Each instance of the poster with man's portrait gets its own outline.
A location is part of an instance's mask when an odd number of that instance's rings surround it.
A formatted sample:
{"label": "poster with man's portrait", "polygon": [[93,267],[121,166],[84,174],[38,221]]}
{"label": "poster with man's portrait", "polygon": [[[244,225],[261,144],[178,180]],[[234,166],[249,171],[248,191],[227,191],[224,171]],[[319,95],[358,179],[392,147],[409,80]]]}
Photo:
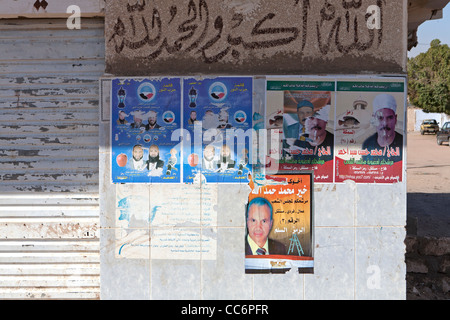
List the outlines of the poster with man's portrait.
{"label": "poster with man's portrait", "polygon": [[180,129],[182,125],[181,114],[181,78],[132,78],[128,79],[113,79],[111,85],[111,171],[113,183],[181,183],[181,152],[179,139],[172,139],[172,133]]}
{"label": "poster with man's portrait", "polygon": [[252,139],[253,77],[226,77],[209,77],[183,78],[183,127],[189,135],[183,142],[183,181],[187,183],[244,183],[248,182],[247,176],[252,169],[250,158],[250,150]]}
{"label": "poster with man's portrait", "polygon": [[314,266],[313,247],[313,172],[308,172],[290,174],[280,173],[265,176],[265,181],[252,181],[251,185],[252,189],[246,209],[245,260],[245,273],[284,273],[292,269],[297,269],[299,273],[313,273]]}
{"label": "poster with man's portrait", "polygon": [[335,80],[325,79],[320,81],[308,80],[301,78],[267,78],[266,111],[267,116],[266,125],[268,137],[267,167],[270,172],[280,170],[313,170],[315,182],[326,183],[333,183],[334,147],[334,110]]}
{"label": "poster with man's portrait", "polygon": [[337,80],[335,147],[335,182],[342,182],[346,180],[352,180],[358,183],[394,183],[403,181],[403,159],[405,117],[406,85],[404,78],[373,78],[375,79],[347,80]]}

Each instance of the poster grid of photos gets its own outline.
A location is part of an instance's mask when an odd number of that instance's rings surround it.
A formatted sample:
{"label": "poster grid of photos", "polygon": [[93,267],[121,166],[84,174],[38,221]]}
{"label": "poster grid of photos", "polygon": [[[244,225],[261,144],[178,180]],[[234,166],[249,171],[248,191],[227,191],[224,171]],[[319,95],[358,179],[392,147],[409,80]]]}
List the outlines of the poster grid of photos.
{"label": "poster grid of photos", "polygon": [[[263,127],[261,121],[257,121],[253,98],[254,92],[254,77],[231,77],[112,78],[111,99],[111,173],[112,183],[237,183],[249,183],[251,175],[255,179],[261,174],[291,171],[313,171],[315,183],[342,183],[348,179],[358,183],[395,183],[404,181],[403,159],[406,89],[405,79],[400,77],[371,77],[363,78],[266,76]],[[267,143],[263,159],[250,154],[256,143],[254,133],[263,128]]]}

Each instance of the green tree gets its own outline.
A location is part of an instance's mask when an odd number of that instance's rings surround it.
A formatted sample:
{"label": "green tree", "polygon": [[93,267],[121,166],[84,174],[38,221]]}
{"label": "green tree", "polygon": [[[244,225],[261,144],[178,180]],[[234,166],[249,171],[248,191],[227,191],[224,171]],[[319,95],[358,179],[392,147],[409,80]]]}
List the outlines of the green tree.
{"label": "green tree", "polygon": [[413,58],[408,59],[408,94],[411,103],[427,112],[444,112],[450,115],[450,49],[448,45],[441,44],[440,40],[436,39],[430,42],[430,47],[428,51],[420,54]]}

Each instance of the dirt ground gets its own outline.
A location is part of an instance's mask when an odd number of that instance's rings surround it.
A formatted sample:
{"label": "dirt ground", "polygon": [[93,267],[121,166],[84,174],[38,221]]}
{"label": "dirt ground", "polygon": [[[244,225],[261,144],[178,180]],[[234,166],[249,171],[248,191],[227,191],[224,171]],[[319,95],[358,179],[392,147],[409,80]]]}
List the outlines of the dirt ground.
{"label": "dirt ground", "polygon": [[446,237],[450,237],[450,148],[447,142],[440,146],[436,142],[436,135],[432,134],[428,134],[422,135],[418,132],[408,132],[407,137],[407,202],[408,232],[418,236]]}
{"label": "dirt ground", "polygon": [[[450,149],[449,144],[437,145],[435,135],[421,135],[417,132],[408,132],[407,137],[407,231],[409,238],[409,249],[406,255],[407,271],[407,300],[449,300],[450,294],[450,279],[448,263],[448,255],[439,255],[435,253],[443,250],[450,235]],[[423,250],[424,244],[429,250]]]}

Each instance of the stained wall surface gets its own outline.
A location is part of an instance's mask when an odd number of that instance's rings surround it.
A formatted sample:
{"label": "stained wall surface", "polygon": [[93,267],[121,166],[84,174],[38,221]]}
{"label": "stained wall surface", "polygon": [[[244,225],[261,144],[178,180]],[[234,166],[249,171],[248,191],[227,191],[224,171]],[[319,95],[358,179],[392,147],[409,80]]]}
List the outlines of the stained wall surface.
{"label": "stained wall surface", "polygon": [[[144,199],[142,203],[150,209],[153,197],[161,193],[158,185],[139,185],[138,189],[111,183],[110,117],[109,110],[110,78],[101,80],[100,145],[101,299],[393,299],[404,299],[406,295],[405,265],[406,181],[386,185],[358,184],[348,180],[338,184],[314,184],[314,274],[302,274],[292,271],[285,274],[249,275],[244,273],[245,207],[250,189],[246,183],[234,185],[216,185],[206,191],[202,185],[173,186],[172,192],[182,197],[187,191],[202,202],[208,194],[216,219],[202,223],[202,206],[197,210],[201,220],[186,220],[184,224],[167,227],[148,225],[130,226],[119,223],[117,208],[119,192],[137,190]],[[246,74],[250,75],[275,74],[403,74],[406,67],[406,1],[250,1],[138,1],[133,5],[117,0],[106,3],[105,37],[107,73],[113,76],[125,76]],[[214,240],[214,251],[185,258],[178,255],[162,256],[152,249],[151,243],[162,229],[169,232],[190,231],[201,239]],[[370,5],[378,5],[380,12],[379,28],[370,29],[366,26],[370,16],[367,10]],[[124,233],[136,244],[125,258],[122,253]],[[257,91],[254,100],[263,99]]]}
{"label": "stained wall surface", "polygon": [[[107,96],[103,100],[103,120],[100,125],[101,147],[100,151],[101,271],[101,299],[404,299],[406,295],[404,247],[406,216],[406,182],[382,185],[370,184],[357,184],[350,180],[336,184],[314,184],[314,274],[300,274],[294,271],[283,274],[253,275],[245,274],[245,258],[244,239],[246,232],[245,209],[251,189],[247,183],[237,184],[187,185],[111,184],[111,174],[110,125],[107,108],[109,104]],[[176,214],[184,212],[185,220],[174,224],[142,223],[135,222],[123,223],[120,218],[121,208],[120,203],[128,195],[139,197],[138,205],[130,205],[130,212],[137,217],[142,213],[149,213],[161,196],[174,199],[165,212]],[[185,242],[187,232],[191,235],[190,241],[201,243],[203,251],[195,253],[162,252],[153,245],[161,242],[161,231],[166,237],[166,244],[174,249],[180,242]],[[109,79],[102,79],[103,92],[108,92]],[[214,219],[205,219],[207,209]]]}

